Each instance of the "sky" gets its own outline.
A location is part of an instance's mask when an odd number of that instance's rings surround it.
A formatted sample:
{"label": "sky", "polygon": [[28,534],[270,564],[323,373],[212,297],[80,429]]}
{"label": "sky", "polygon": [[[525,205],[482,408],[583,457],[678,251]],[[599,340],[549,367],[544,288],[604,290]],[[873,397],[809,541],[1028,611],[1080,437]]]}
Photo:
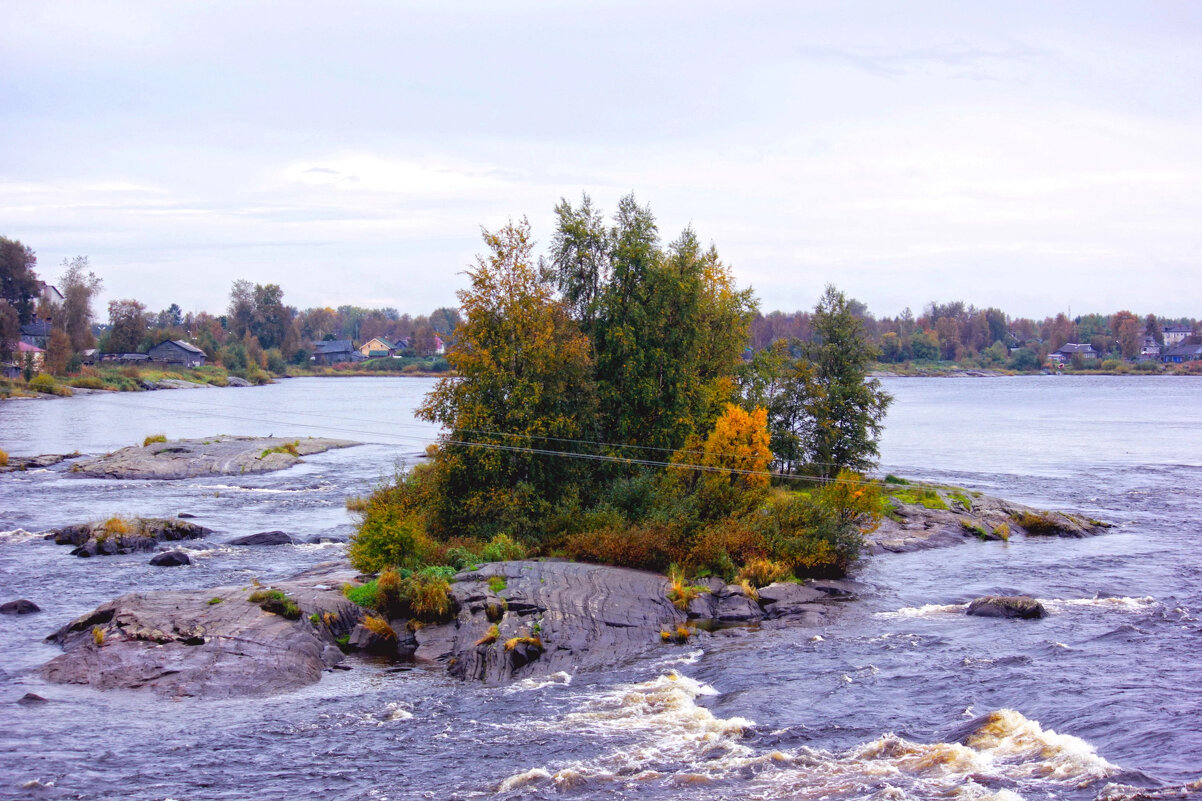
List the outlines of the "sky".
{"label": "sky", "polygon": [[543,251],[553,234],[553,205],[586,193],[607,213],[630,191],[653,209],[666,242],[688,225],[718,250],[742,286],[752,286],[763,311],[809,309],[829,282],[882,316],[953,299],[1029,317],[1120,310],[1202,318],[1202,4],[1195,2],[806,2],[345,2],[53,2],[9,0],[0,5],[0,233],[35,249],[42,278],[57,279],[64,259],[84,254],[105,285],[100,300],[135,297],[156,311],[176,302],[186,311],[222,312],[234,279],[279,284],[293,306],[390,306],[415,315],[455,304],[485,229],[527,216]]}

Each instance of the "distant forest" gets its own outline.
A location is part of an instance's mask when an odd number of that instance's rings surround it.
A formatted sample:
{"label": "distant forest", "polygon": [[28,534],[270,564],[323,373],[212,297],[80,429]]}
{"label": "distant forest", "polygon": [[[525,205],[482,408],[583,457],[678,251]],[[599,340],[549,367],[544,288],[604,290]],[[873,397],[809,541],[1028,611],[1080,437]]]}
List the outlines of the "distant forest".
{"label": "distant forest", "polygon": [[[288,305],[280,285],[233,281],[225,311],[184,312],[176,303],[156,312],[132,297],[110,301],[103,319],[92,306],[103,282],[90,268],[87,256],[61,262],[58,277],[43,281],[38,275],[36,253],[20,242],[0,236],[0,360],[11,360],[19,340],[38,330],[45,345],[45,369],[60,375],[77,371],[82,354],[92,349],[107,353],[144,352],[166,340],[187,340],[203,350],[210,360],[234,371],[257,367],[281,374],[289,365],[309,365],[313,343],[325,340],[351,340],[356,347],[378,336],[398,346],[397,355],[430,357],[442,346],[453,347],[460,311],[449,306],[414,315],[391,308],[368,308],[349,305],[301,309]],[[962,301],[928,303],[917,316],[907,308],[895,317],[876,317],[854,298],[848,303],[885,364],[940,361],[981,368],[1038,369],[1051,353],[1068,343],[1089,344],[1102,359],[1134,360],[1149,354],[1149,346],[1164,347],[1164,329],[1189,330],[1184,344],[1202,344],[1199,319],[1140,315],[1124,310],[1108,314],[1093,313],[1071,318],[1062,313],[1042,320],[1012,316],[995,307],[977,308]],[[750,324],[749,351],[762,351],[778,341],[797,344],[811,340],[811,311],[755,313]]]}

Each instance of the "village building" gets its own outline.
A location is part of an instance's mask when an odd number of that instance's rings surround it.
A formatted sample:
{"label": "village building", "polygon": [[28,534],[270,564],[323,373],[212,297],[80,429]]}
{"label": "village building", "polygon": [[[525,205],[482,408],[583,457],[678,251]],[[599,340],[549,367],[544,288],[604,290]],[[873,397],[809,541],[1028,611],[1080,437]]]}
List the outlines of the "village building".
{"label": "village building", "polygon": [[365,358],[381,358],[393,356],[396,353],[397,345],[381,337],[375,337],[365,343],[358,349],[360,354]]}
{"label": "village building", "polygon": [[151,348],[147,354],[151,360],[171,364],[180,364],[189,368],[203,366],[205,363],[206,355],[203,350],[183,340],[163,342]]}
{"label": "village building", "polygon": [[1191,328],[1187,326],[1166,326],[1163,330],[1164,343],[1166,347],[1172,347],[1181,343],[1192,334]]}
{"label": "village building", "polygon": [[362,355],[354,348],[351,340],[326,340],[312,343],[310,360],[317,365],[329,365],[361,359]]}
{"label": "village building", "polygon": [[1182,363],[1202,360],[1202,345],[1180,344],[1168,350],[1162,358],[1165,364],[1174,363]]}
{"label": "village building", "polygon": [[1070,361],[1073,357],[1078,355],[1085,360],[1092,360],[1098,358],[1098,354],[1091,344],[1067,343],[1049,354],[1049,359],[1054,362],[1059,363],[1064,363]]}

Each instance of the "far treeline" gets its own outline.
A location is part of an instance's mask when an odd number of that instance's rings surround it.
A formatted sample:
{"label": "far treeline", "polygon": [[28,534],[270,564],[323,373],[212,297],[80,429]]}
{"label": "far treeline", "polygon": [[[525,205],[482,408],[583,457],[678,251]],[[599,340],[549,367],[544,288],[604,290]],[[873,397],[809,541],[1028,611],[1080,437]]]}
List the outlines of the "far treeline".
{"label": "far treeline", "polygon": [[[1202,321],[1191,318],[1164,318],[1151,313],[1142,317],[1124,309],[1109,315],[1093,313],[1070,318],[1065,312],[1039,320],[1010,316],[998,308],[979,309],[962,301],[928,303],[917,317],[908,308],[895,317],[874,317],[861,302],[851,300],[851,311],[862,321],[865,333],[878,349],[878,360],[886,366],[915,362],[922,366],[942,362],[964,368],[1000,368],[1021,371],[1041,370],[1058,350],[1069,344],[1090,345],[1095,366],[1122,371],[1122,364],[1134,362],[1143,367],[1158,369],[1159,356],[1167,354],[1172,344],[1202,345]],[[812,335],[810,312],[801,311],[790,313],[775,311],[752,321],[751,346],[756,351],[771,348],[774,343],[804,341]],[[1166,343],[1166,330],[1175,341]],[[1074,366],[1085,367],[1078,358]]]}
{"label": "far treeline", "polygon": [[744,358],[757,306],[750,290],[738,288],[714,246],[704,247],[690,228],[665,246],[650,209],[624,197],[609,222],[586,195],[580,203],[560,202],[548,252],[536,260],[530,225],[524,220],[484,233],[485,249],[469,272],[470,286],[459,293],[461,321],[449,359],[454,374],[440,380],[416,413],[445,431],[424,462],[351,505],[363,518],[349,550],[354,566],[379,574],[375,604],[386,610],[405,602],[425,609],[449,574],[482,561],[548,555],[669,572],[674,600],[685,605],[695,590],[684,577],[714,575],[755,587],[805,575],[842,575],[858,557],[863,535],[879,521],[882,503],[876,483],[860,477],[876,463],[878,435],[890,398],[866,372],[875,353],[848,298],[828,286],[808,320],[814,334],[796,354],[777,352],[770,358]]}
{"label": "far treeline", "polygon": [[[144,354],[161,342],[182,340],[202,349],[208,362],[238,376],[258,382],[293,369],[310,367],[315,342],[346,340],[358,345],[378,337],[396,346],[382,364],[357,364],[358,369],[398,369],[415,362],[435,373],[447,365],[437,354],[452,340],[459,313],[454,308],[440,308],[427,315],[400,314],[395,308],[366,308],[351,306],[299,310],[286,304],[280,285],[233,281],[226,313],[185,312],[175,303],[156,313],[136,298],[109,301],[106,322],[97,319],[93,303],[103,284],[84,255],[62,262],[56,284],[38,278],[36,253],[21,242],[0,237],[0,360],[27,372],[42,372],[68,379],[95,378],[91,364],[99,363],[102,355]],[[115,359],[112,364],[125,364],[128,360]],[[90,382],[70,381],[85,386]]]}

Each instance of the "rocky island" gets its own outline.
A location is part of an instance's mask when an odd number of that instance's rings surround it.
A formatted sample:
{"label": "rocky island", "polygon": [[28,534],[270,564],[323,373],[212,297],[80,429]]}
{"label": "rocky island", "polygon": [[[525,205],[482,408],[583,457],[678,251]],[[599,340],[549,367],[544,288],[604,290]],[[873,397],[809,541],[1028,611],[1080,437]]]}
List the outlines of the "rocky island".
{"label": "rocky island", "polygon": [[123,479],[180,479],[207,476],[228,476],[272,472],[288,468],[302,461],[301,457],[360,444],[354,441],[325,438],[297,438],[230,436],[223,435],[204,439],[186,439],[170,441],[149,441],[141,446],[130,446],[106,455],[74,462],[69,474],[91,477]]}

